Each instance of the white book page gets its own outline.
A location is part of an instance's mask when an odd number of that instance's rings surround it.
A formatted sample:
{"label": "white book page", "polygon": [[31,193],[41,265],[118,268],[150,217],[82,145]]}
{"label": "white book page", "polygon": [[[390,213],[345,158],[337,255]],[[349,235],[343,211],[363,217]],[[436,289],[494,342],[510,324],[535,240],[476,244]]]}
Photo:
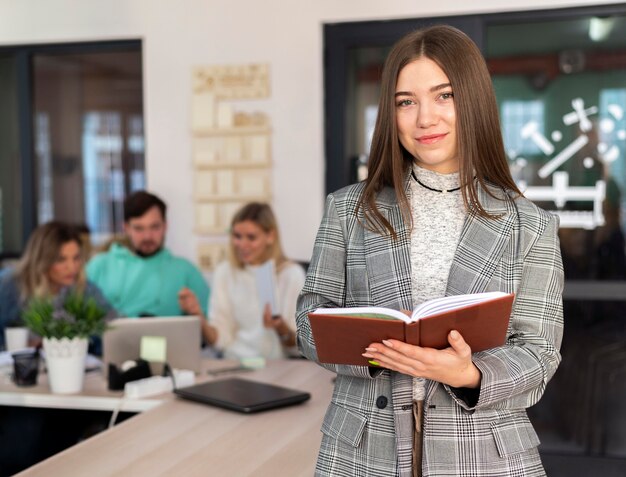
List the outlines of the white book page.
{"label": "white book page", "polygon": [[[389,317],[401,320],[407,323],[411,322],[411,318],[400,311],[382,307],[352,307],[348,308],[319,308],[314,311],[313,314],[344,315],[343,316],[353,315],[361,317],[381,318],[385,318],[389,319]],[[384,316],[376,316],[378,315],[386,315]]]}
{"label": "white book page", "polygon": [[281,314],[281,312],[277,295],[276,284],[275,266],[273,260],[269,260],[257,267],[254,267],[258,296],[262,309],[269,303],[272,316],[277,316]]}
{"label": "white book page", "polygon": [[484,293],[470,294],[444,297],[433,299],[423,303],[415,308],[411,317],[411,321],[416,321],[422,318],[443,312],[485,301],[487,301],[508,295],[507,293],[501,292],[486,292]]}

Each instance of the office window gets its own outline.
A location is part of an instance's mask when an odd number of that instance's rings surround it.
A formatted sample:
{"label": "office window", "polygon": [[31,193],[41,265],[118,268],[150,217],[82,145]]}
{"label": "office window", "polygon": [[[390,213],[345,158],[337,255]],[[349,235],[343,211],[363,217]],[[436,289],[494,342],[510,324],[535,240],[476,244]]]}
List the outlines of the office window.
{"label": "office window", "polygon": [[347,59],[348,73],[351,83],[347,89],[347,105],[348,113],[345,125],[347,135],[346,148],[346,154],[350,161],[350,176],[355,179],[363,179],[366,172],[366,166],[370,148],[371,137],[376,119],[378,105],[379,85],[383,62],[389,48],[369,47],[365,48],[353,48],[349,50]]}
{"label": "office window", "polygon": [[510,100],[502,101],[501,110],[501,118],[503,138],[507,153],[510,158],[514,158],[525,155],[540,153],[542,144],[532,140],[529,134],[519,134],[524,125],[530,124],[537,133],[544,135],[544,106],[542,102],[534,100],[528,101]]}
{"label": "office window", "polygon": [[2,168],[7,170],[0,180],[1,214],[0,254],[7,256],[19,254],[30,232],[36,225],[54,219],[88,226],[96,246],[122,230],[123,215],[122,203],[128,193],[145,186],[144,165],[142,64],[140,42],[136,41],[15,47],[0,49],[0,68],[7,72],[0,83],[0,97],[13,106],[0,112],[0,137],[7,138],[0,147]]}
{"label": "office window", "polygon": [[[97,243],[105,241],[110,235],[111,231],[120,232],[123,221],[123,202],[127,192],[143,188],[145,183],[143,165],[143,139],[142,117],[126,117],[128,135],[124,138],[123,117],[118,111],[104,112],[89,111],[84,115],[82,151],[84,174],[85,222],[91,232],[92,240]],[[124,161],[124,151],[127,151],[128,159]]]}
{"label": "office window", "polygon": [[[612,88],[600,90],[598,131],[599,135],[598,153],[602,155],[604,161],[607,165],[607,173],[609,180],[615,180],[618,191],[626,191],[626,88]],[[607,199],[612,202],[620,202],[620,216],[618,221],[622,224],[626,224],[626,193],[622,192],[618,195],[610,196],[615,192],[610,186],[607,190]]]}

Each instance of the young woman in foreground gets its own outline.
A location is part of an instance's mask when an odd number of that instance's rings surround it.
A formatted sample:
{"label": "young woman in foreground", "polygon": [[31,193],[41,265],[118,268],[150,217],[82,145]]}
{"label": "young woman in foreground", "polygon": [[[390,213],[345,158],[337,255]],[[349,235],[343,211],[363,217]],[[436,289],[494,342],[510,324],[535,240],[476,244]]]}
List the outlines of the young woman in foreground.
{"label": "young woman in foreground", "polygon": [[406,311],[429,299],[449,295],[495,291],[516,293],[506,345],[474,354],[458,332],[450,331],[448,349],[440,350],[423,348],[392,340],[370,344],[362,353],[376,365],[365,367],[321,364],[337,373],[334,393],[322,427],[323,438],[315,474],[326,476],[545,476],[537,448],[539,441],[525,411],[539,400],[561,359],[563,273],[557,233],[558,220],[522,197],[510,175],[502,141],[495,97],[486,64],[476,45],[463,33],[445,25],[409,33],[394,46],[384,66],[379,111],[371,148],[367,180],[329,195],[297,312],[298,346],[308,358],[318,361],[307,313],[321,307],[385,306]]}

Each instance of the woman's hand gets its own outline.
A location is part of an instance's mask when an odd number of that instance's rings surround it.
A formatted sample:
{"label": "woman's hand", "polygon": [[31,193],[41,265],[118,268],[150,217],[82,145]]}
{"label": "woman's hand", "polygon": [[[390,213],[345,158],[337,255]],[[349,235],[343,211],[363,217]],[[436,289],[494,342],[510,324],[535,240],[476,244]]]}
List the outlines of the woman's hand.
{"label": "woman's hand", "polygon": [[481,380],[481,373],[471,360],[471,349],[458,332],[453,330],[448,334],[448,340],[450,347],[440,350],[416,346],[395,340],[385,340],[381,343],[372,343],[365,350],[363,356],[375,361],[379,366],[416,377],[421,377],[447,384],[453,387],[479,388]]}
{"label": "woman's hand", "polygon": [[279,337],[284,346],[290,347],[295,345],[295,334],[288,326],[281,315],[272,315],[269,303],[264,305],[263,320],[264,327],[276,330]]}

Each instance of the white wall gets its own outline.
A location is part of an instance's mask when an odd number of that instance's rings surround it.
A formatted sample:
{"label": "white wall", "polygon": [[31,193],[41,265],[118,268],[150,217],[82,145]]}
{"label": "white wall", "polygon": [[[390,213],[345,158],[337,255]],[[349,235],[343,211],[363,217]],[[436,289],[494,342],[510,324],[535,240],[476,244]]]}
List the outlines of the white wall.
{"label": "white wall", "polygon": [[[287,254],[295,259],[308,260],[321,215],[324,197],[323,102],[322,27],[324,23],[363,20],[422,17],[593,5],[601,2],[589,0],[473,0],[440,0],[436,3],[414,0],[262,0],[0,0],[0,45],[141,38],[144,42],[144,61],[146,141],[146,163],[148,188],[163,197],[170,209],[168,244],[174,252],[194,260],[197,240],[193,234],[194,218],[191,196],[192,174],[189,119],[191,70],[196,65],[229,64],[267,62],[271,65],[271,99],[258,103],[258,108],[270,114],[273,128],[273,179],[274,201]],[[601,0],[602,5],[619,1]]]}

